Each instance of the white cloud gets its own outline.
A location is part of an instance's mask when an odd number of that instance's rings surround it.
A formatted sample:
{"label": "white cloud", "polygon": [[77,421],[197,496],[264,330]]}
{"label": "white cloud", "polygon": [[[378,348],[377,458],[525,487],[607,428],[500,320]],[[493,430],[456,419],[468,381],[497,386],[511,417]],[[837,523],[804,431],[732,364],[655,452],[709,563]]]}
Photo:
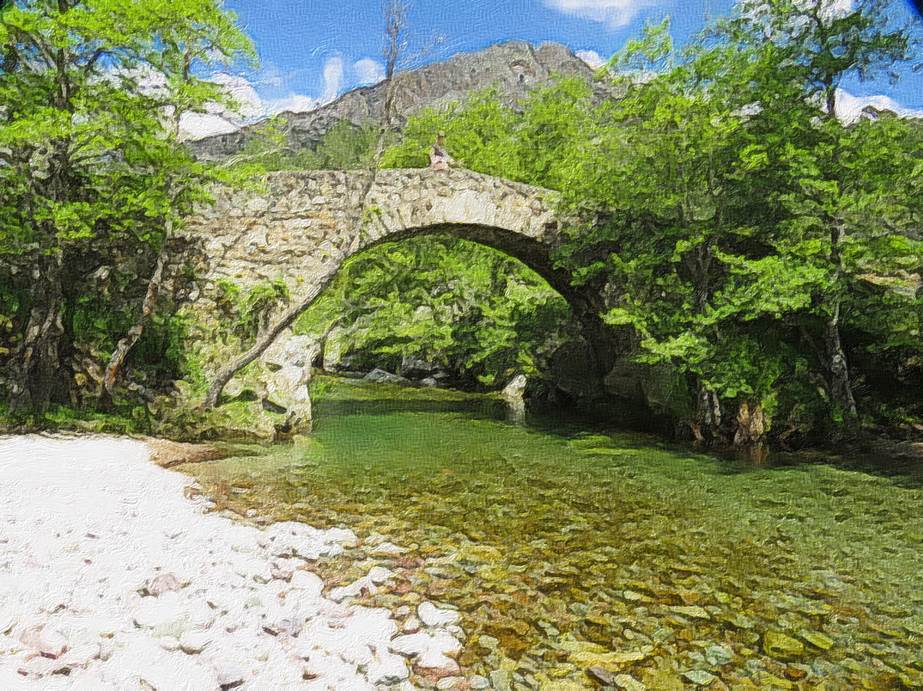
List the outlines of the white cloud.
{"label": "white cloud", "polygon": [[185,113],[181,116],[180,125],[181,140],[196,140],[216,135],[233,133],[239,129],[239,125],[219,115],[207,113]]}
{"label": "white cloud", "polygon": [[642,9],[660,4],[663,0],[544,0],[549,7],[565,13],[586,18],[596,22],[605,23],[610,29],[617,29],[627,26]]}
{"label": "white cloud", "polygon": [[[213,75],[211,79],[222,86],[229,95],[236,101],[237,111],[233,112],[222,105],[215,103],[206,104],[205,113],[187,113],[182,116],[180,126],[182,138],[194,140],[233,132],[245,125],[266,117],[285,112],[300,113],[309,112],[335,99],[339,94],[343,84],[344,66],[342,58],[335,56],[327,60],[323,68],[324,85],[321,97],[315,98],[293,92],[282,98],[268,99],[261,98],[252,82],[242,76],[220,73]],[[157,84],[152,82],[152,87],[156,88]]]}
{"label": "white cloud", "polygon": [[584,61],[589,66],[594,69],[598,69],[606,65],[608,61],[597,52],[592,50],[580,50],[575,53],[577,57]]}
{"label": "white cloud", "polygon": [[290,93],[287,97],[279,99],[273,99],[264,101],[264,113],[268,115],[273,115],[284,112],[299,113],[309,112],[318,108],[321,104],[318,100],[301,94]]}
{"label": "white cloud", "polygon": [[335,56],[328,59],[325,64],[323,69],[324,83],[324,89],[322,97],[322,102],[329,102],[335,99],[338,95],[342,86],[344,71],[344,66],[342,58]]}
{"label": "white cloud", "polygon": [[[264,111],[263,102],[251,83],[242,76],[219,73],[212,76],[212,81],[221,85],[226,93],[235,101],[236,106],[234,116],[247,119],[261,116]],[[218,109],[220,114],[230,114],[227,110],[219,106]]]}
{"label": "white cloud", "polygon": [[354,62],[353,69],[361,85],[374,85],[384,80],[386,75],[384,66],[377,61],[370,58],[364,58]]}
{"label": "white cloud", "polygon": [[862,116],[863,109],[869,106],[877,109],[890,111],[901,117],[918,118],[923,118],[923,109],[916,109],[906,108],[892,98],[884,95],[860,96],[855,96],[844,90],[838,88],[836,113],[838,118],[846,124],[851,124],[859,120]]}

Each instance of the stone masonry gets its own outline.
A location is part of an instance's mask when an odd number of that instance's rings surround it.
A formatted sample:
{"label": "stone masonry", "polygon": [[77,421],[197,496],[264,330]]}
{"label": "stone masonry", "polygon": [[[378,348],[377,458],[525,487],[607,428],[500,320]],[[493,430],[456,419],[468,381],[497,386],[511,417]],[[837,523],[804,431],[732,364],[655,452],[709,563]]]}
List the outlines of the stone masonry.
{"label": "stone masonry", "polygon": [[[195,302],[209,302],[216,282],[225,278],[245,288],[266,280],[282,279],[288,284],[293,304],[330,282],[345,259],[377,243],[393,241],[423,233],[449,233],[486,244],[515,256],[547,278],[558,290],[568,291],[569,282],[552,265],[548,255],[558,240],[559,226],[552,209],[553,192],[467,171],[414,169],[371,171],[316,171],[273,174],[261,188],[245,190],[219,189],[216,204],[189,220],[182,239],[201,257]],[[362,197],[366,188],[370,189],[363,208]]]}

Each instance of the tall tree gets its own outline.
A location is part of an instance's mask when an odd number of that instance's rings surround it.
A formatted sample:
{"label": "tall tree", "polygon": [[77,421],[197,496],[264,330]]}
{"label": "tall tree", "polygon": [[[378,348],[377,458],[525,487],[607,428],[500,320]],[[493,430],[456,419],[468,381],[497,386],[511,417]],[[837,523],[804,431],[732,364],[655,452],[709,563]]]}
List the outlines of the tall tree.
{"label": "tall tree", "polygon": [[165,228],[180,221],[196,202],[207,200],[205,186],[212,177],[206,167],[195,162],[180,144],[175,124],[181,112],[202,110],[207,102],[227,100],[220,88],[202,77],[212,64],[228,63],[253,55],[253,47],[236,25],[234,17],[213,0],[31,0],[8,4],[0,14],[0,49],[5,59],[0,78],[0,249],[10,260],[28,268],[28,279],[20,281],[28,303],[21,338],[11,364],[12,409],[21,412],[43,412],[60,380],[64,313],[69,299],[87,285],[88,273],[127,248],[157,248],[163,241]]}
{"label": "tall tree", "polygon": [[[813,288],[811,313],[821,322],[819,356],[825,370],[827,391],[836,413],[853,430],[858,414],[851,374],[843,339],[844,303],[860,275],[887,269],[876,260],[894,261],[896,257],[876,254],[882,234],[893,235],[894,226],[884,221],[896,208],[888,191],[896,181],[898,167],[871,177],[864,168],[863,156],[871,152],[858,148],[855,133],[838,120],[837,98],[844,81],[852,76],[866,79],[886,71],[896,80],[895,65],[910,59],[910,36],[906,28],[895,26],[890,12],[896,3],[864,0],[846,6],[829,0],[810,2],[803,0],[745,0],[731,19],[721,24],[718,32],[744,51],[771,53],[773,58],[750,90],[753,99],[765,109],[759,117],[774,130],[775,140],[785,145],[767,153],[765,160],[789,178],[776,190],[781,212],[788,216],[780,227],[786,228],[784,253],[791,260],[820,270],[822,278]],[[789,94],[792,84],[803,94],[800,100],[785,101],[772,97],[781,91]],[[910,246],[900,250],[900,239],[891,248],[905,255]],[[892,140],[889,144],[899,152],[903,144]],[[856,250],[864,254],[863,260],[855,256]]]}

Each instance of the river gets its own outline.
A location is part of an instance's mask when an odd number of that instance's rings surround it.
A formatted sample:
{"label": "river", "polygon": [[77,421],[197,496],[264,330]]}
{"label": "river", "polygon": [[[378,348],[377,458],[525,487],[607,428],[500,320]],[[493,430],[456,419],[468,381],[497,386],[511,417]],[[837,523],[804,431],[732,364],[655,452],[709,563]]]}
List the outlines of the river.
{"label": "river", "polygon": [[334,583],[349,583],[378,562],[401,574],[395,588],[368,596],[369,602],[408,612],[421,596],[460,609],[467,640],[459,661],[467,674],[486,677],[494,688],[586,688],[616,684],[626,688],[809,688],[923,688],[923,471],[819,455],[782,457],[763,467],[705,455],[649,437],[602,429],[574,420],[533,418],[526,426],[507,423],[503,406],[494,397],[323,379],[315,383],[315,435],[294,444],[238,448],[232,458],[179,468],[196,477],[220,508],[325,527],[343,525],[379,542],[386,538],[409,551],[377,558],[359,548],[316,568]]}

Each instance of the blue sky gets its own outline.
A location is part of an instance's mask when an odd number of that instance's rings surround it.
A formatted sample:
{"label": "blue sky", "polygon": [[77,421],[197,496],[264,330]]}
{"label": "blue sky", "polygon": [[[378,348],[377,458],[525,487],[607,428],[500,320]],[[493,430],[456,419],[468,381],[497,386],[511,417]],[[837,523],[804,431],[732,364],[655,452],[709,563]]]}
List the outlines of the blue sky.
{"label": "blue sky", "polygon": [[[674,36],[680,44],[700,29],[708,17],[728,12],[734,0],[410,0],[411,53],[423,55],[422,61],[441,60],[457,52],[475,50],[503,40],[520,39],[532,42],[557,41],[577,51],[594,51],[605,58],[617,50],[649,20],[672,16]],[[257,44],[263,65],[259,73],[247,76],[268,111],[289,107],[304,109],[374,78],[381,53],[382,0],[226,0],[227,7],[238,13],[241,23]],[[896,87],[883,80],[873,83],[849,83],[846,89],[854,95],[882,94],[909,108],[923,109],[923,72],[913,73],[908,69]],[[912,17],[909,0],[899,13],[905,22]]]}

